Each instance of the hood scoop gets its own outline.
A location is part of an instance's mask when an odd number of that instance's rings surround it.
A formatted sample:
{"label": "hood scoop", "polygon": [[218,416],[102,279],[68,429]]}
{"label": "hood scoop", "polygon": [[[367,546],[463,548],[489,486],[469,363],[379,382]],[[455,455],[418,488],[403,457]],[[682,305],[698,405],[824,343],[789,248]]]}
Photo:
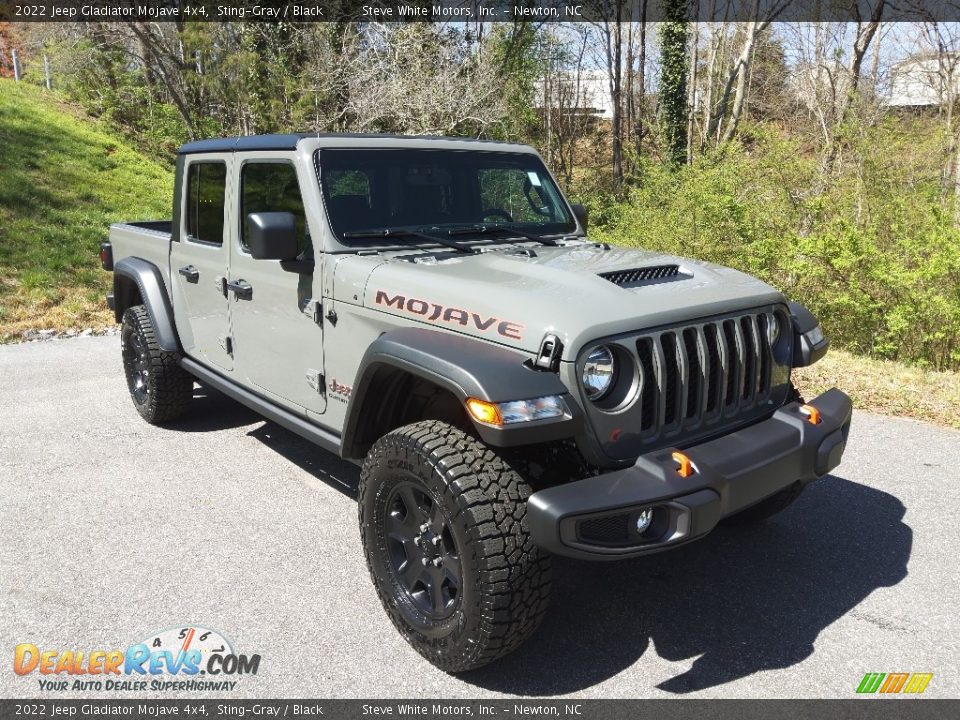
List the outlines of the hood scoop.
{"label": "hood scoop", "polygon": [[641,284],[688,277],[687,273],[681,273],[679,265],[675,264],[669,264],[630,269],[601,272],[597,275],[621,287],[634,287]]}

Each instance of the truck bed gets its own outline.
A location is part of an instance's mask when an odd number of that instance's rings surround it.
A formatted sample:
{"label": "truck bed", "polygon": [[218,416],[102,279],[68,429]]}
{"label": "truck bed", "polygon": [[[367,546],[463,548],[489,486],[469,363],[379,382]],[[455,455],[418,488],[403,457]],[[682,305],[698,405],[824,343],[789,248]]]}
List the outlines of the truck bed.
{"label": "truck bed", "polygon": [[117,224],[151,231],[169,236],[171,233],[172,224],[171,220],[151,220],[147,221],[141,221],[121,223]]}
{"label": "truck bed", "polygon": [[161,271],[165,285],[169,289],[169,258],[172,222],[168,220],[149,220],[143,221],[114,223],[110,226],[109,237],[112,247],[114,263],[130,256],[138,257],[153,263]]}

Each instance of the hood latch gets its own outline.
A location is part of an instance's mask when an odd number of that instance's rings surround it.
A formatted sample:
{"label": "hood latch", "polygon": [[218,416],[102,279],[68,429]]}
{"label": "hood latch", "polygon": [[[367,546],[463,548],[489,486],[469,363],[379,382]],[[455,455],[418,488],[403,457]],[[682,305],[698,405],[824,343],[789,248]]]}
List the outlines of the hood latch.
{"label": "hood latch", "polygon": [[534,365],[535,369],[555,372],[559,370],[560,361],[562,354],[563,346],[556,334],[548,333],[543,337]]}

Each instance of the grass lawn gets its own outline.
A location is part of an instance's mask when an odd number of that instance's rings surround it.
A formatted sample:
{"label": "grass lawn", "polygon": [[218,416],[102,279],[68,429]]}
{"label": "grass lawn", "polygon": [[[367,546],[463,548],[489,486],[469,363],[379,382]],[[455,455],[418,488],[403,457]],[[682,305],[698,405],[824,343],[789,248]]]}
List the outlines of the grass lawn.
{"label": "grass lawn", "polygon": [[25,329],[49,328],[58,330],[102,326],[113,322],[104,300],[111,276],[99,268],[98,244],[107,237],[109,223],[117,221],[170,217],[173,177],[172,170],[134,150],[104,124],[91,119],[53,93],[31,85],[0,78],[0,341],[17,340]]}
{"label": "grass lawn", "polygon": [[805,398],[811,399],[830,387],[837,387],[851,396],[855,408],[887,415],[912,418],[960,429],[960,372],[938,372],[907,366],[897,362],[867,358],[832,348],[821,361],[810,367],[795,370],[795,380]]}

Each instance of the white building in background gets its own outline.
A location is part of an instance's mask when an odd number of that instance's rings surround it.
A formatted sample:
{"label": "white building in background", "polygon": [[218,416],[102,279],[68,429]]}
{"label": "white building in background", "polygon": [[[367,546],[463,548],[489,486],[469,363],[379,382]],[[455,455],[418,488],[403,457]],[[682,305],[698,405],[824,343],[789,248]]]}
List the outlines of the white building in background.
{"label": "white building in background", "polygon": [[935,55],[917,55],[906,59],[891,67],[890,83],[889,106],[905,108],[919,108],[942,105],[951,98],[956,99],[960,90],[960,53],[949,53],[942,57]]}
{"label": "white building in background", "polygon": [[[918,109],[941,106],[950,97],[956,99],[960,93],[960,53],[952,53],[940,58],[935,55],[913,55],[891,66],[888,85],[885,95],[879,99],[891,108],[913,108]],[[843,101],[850,85],[849,69],[842,62],[832,62],[813,65],[797,65],[792,69],[788,78],[788,85],[797,101],[809,108],[831,101],[838,103]],[[862,77],[861,88],[869,87],[870,78]]]}
{"label": "white building in background", "polygon": [[613,115],[608,73],[603,70],[582,70],[579,75],[579,82],[576,73],[554,73],[548,81],[543,79],[539,80],[536,85],[535,107],[541,110],[548,106],[552,109],[596,118],[611,119]]}

